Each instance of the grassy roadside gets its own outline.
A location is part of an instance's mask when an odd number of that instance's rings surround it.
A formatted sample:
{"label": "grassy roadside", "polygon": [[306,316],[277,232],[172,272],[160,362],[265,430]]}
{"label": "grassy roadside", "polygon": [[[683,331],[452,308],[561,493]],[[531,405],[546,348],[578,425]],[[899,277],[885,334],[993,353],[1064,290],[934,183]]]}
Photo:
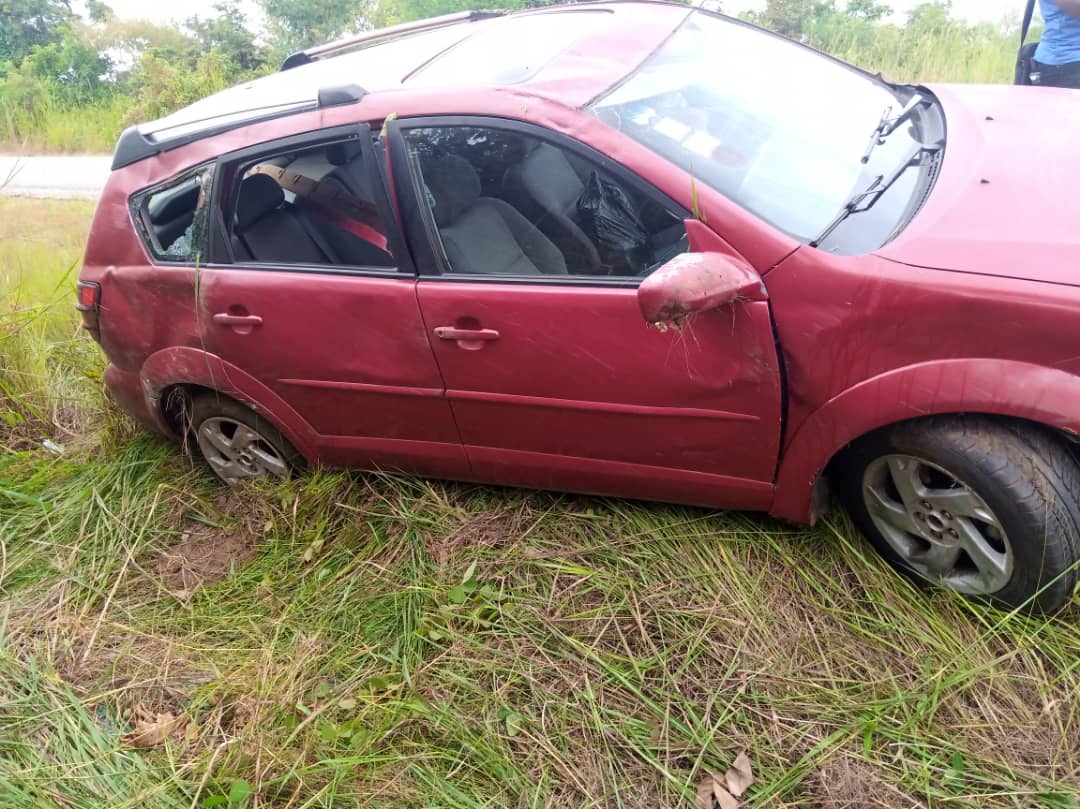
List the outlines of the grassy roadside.
{"label": "grassy roadside", "polygon": [[[971,609],[953,597],[919,593],[871,558],[839,512],[811,531],[745,515],[358,474],[321,472],[277,486],[226,491],[174,446],[130,427],[100,396],[100,354],[76,328],[69,287],[91,208],[85,204],[0,199],[0,415],[0,490],[0,805],[16,807],[527,807],[693,807],[696,782],[747,750],[757,777],[746,805],[775,807],[1075,807],[1080,789],[1080,625],[1076,611],[1050,622]],[[41,448],[43,437],[65,446],[60,456]]]}

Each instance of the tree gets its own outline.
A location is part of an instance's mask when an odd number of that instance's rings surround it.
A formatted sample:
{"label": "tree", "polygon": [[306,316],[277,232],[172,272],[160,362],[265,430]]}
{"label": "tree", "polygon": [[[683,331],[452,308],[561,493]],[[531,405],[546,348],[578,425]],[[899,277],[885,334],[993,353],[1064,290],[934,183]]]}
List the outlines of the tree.
{"label": "tree", "polygon": [[53,99],[65,104],[84,104],[93,102],[104,90],[104,79],[111,66],[109,59],[79,37],[71,28],[65,30],[60,41],[38,46],[25,57],[20,66],[21,75],[39,80]]}
{"label": "tree", "polygon": [[86,5],[87,18],[94,23],[106,23],[114,17],[114,13],[108,5],[100,0],[87,0]]}
{"label": "tree", "polygon": [[266,15],[275,44],[280,51],[287,52],[308,47],[335,39],[346,33],[370,28],[369,16],[372,6],[364,0],[259,0]]}
{"label": "tree", "polygon": [[223,0],[213,6],[217,16],[204,19],[194,16],[188,19],[184,25],[192,34],[202,52],[217,52],[228,62],[245,72],[253,72],[266,66],[268,59],[266,49],[256,43],[246,17],[234,0]]}
{"label": "tree", "polygon": [[64,32],[73,15],[68,0],[0,0],[0,64],[7,62],[17,66],[33,48],[61,42]]}
{"label": "tree", "polygon": [[954,22],[951,17],[951,0],[936,0],[932,2],[923,2],[911,10],[908,15],[908,27],[923,32],[937,32],[946,29]]}
{"label": "tree", "polygon": [[835,11],[835,3],[831,0],[767,0],[765,11],[751,15],[751,19],[756,23],[790,38],[799,39],[814,20]]}
{"label": "tree", "polygon": [[848,16],[862,19],[872,22],[877,22],[883,18],[889,16],[893,10],[889,5],[873,0],[848,0],[846,5],[845,12]]}

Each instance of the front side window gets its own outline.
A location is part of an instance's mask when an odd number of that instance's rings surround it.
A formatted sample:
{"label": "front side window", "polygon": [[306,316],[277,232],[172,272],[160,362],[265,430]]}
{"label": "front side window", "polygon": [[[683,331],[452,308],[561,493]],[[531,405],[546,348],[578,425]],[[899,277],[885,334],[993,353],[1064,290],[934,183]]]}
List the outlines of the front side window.
{"label": "front side window", "polygon": [[224,170],[223,195],[232,201],[225,201],[226,223],[234,261],[242,263],[389,268],[397,266],[387,243],[386,228],[375,205],[377,176],[369,164],[370,157],[356,138],[267,154],[230,165]]}
{"label": "front side window", "polygon": [[407,129],[405,135],[412,170],[450,273],[459,274],[526,276],[642,277],[687,247],[682,217],[636,187],[572,150],[520,131],[472,126],[446,126]]}
{"label": "front side window", "polygon": [[200,262],[203,256],[209,194],[213,173],[211,168],[203,167],[136,196],[133,201],[134,214],[150,253],[160,262],[187,264]]}
{"label": "front side window", "polygon": [[[886,118],[898,114],[907,99],[888,85],[821,54],[755,28],[703,12],[695,12],[639,70],[593,105],[596,116],[637,140],[782,231],[804,242],[816,242],[856,193],[870,185],[877,176],[889,177],[926,136],[926,116],[938,115],[932,103],[873,150],[865,164],[862,160],[876,127]],[[876,249],[902,224],[920,185],[920,171],[905,172],[871,209],[847,220],[822,248],[850,254]]]}

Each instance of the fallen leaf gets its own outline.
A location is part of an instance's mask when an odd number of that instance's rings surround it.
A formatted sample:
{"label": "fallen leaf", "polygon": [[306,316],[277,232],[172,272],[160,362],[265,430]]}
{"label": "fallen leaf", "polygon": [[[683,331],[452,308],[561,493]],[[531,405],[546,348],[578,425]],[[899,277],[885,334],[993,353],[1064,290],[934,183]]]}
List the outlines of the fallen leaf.
{"label": "fallen leaf", "polygon": [[697,797],[699,805],[702,809],[713,809],[713,792],[714,776],[711,774],[706,774],[699,784],[697,790]]}
{"label": "fallen leaf", "polygon": [[714,779],[713,796],[719,809],[738,809],[738,801],[722,786]]}
{"label": "fallen leaf", "polygon": [[150,711],[142,706],[138,706],[135,710],[135,718],[132,731],[121,738],[122,743],[128,746],[140,748],[147,748],[160,745],[170,738],[183,737],[188,725],[188,718],[185,714],[175,715],[170,712],[156,713]]}
{"label": "fallen leaf", "polygon": [[697,789],[697,799],[701,809],[738,809],[738,800],[722,785],[720,780],[716,775],[709,773],[700,782]]}
{"label": "fallen leaf", "polygon": [[755,781],[750,761],[745,751],[737,756],[731,768],[726,771],[724,778],[728,790],[734,797],[740,797]]}

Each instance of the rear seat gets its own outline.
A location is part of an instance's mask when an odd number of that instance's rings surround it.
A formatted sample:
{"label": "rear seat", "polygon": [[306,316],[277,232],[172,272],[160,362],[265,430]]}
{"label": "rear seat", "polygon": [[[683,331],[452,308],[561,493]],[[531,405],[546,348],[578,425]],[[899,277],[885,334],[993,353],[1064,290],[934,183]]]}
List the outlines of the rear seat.
{"label": "rear seat", "polygon": [[[327,147],[326,156],[333,168],[320,179],[320,184],[328,185],[366,202],[374,202],[375,197],[369,177],[364,167],[360,144],[353,142],[331,144]],[[392,255],[379,247],[315,214],[308,219],[330,248],[342,257],[342,263],[359,266],[394,267],[396,262]]]}
{"label": "rear seat", "polygon": [[320,246],[300,218],[301,214],[286,205],[284,191],[273,178],[264,174],[253,174],[243,180],[240,188],[233,241],[234,252],[238,260],[274,263],[329,264],[340,263],[330,250]]}

